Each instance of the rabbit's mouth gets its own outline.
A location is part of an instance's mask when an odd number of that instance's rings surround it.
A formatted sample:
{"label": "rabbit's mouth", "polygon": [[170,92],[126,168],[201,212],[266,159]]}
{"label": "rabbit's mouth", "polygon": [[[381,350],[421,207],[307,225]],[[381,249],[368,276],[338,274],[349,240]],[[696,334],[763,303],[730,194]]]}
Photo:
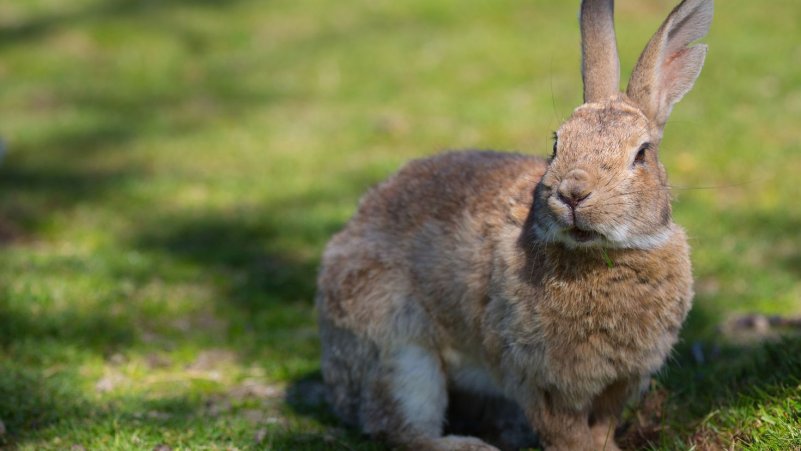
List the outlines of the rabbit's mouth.
{"label": "rabbit's mouth", "polygon": [[603,238],[602,235],[594,231],[581,229],[577,227],[573,227],[567,231],[567,234],[574,240],[579,243],[585,243],[599,239]]}

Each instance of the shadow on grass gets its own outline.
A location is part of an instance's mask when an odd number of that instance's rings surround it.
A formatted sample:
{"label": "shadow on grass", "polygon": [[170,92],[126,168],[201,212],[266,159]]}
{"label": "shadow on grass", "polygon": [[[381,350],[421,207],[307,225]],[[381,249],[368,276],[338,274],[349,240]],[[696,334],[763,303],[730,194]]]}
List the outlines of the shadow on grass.
{"label": "shadow on grass", "polygon": [[65,418],[83,417],[89,410],[89,404],[84,400],[83,395],[77,388],[79,377],[73,373],[55,372],[51,374],[44,374],[37,370],[32,370],[16,362],[0,362],[0,410],[6,430],[4,434],[0,434],[0,448],[13,443],[14,437],[24,430],[34,430]]}
{"label": "shadow on grass", "polygon": [[132,1],[124,0],[100,1],[68,12],[41,15],[21,23],[8,26],[0,27],[0,47],[17,45],[26,41],[40,38],[50,32],[69,25],[83,25],[90,22],[97,22],[117,18],[135,19],[139,20],[157,18],[165,9],[187,7],[201,7],[219,9],[232,6],[239,1],[231,0],[223,2],[212,0],[175,0],[168,2],[156,0]]}
{"label": "shadow on grass", "polygon": [[[241,114],[253,107],[262,105],[270,99],[269,93],[253,91],[242,86],[216,82],[217,78],[227,80],[232,79],[223,71],[211,80],[189,88],[178,96],[163,95],[149,92],[124,95],[110,93],[106,95],[60,88],[54,94],[62,103],[81,105],[82,111],[97,121],[88,129],[51,130],[44,127],[43,135],[23,143],[9,142],[10,153],[0,166],[0,189],[4,194],[0,207],[0,244],[35,234],[40,226],[59,213],[68,211],[76,205],[99,202],[118,191],[124,190],[127,182],[148,177],[150,162],[132,149],[131,144],[143,138],[158,135],[163,138],[179,136],[201,129],[218,114],[231,115]],[[199,97],[207,98],[217,109],[214,113],[186,114],[181,112]],[[160,124],[162,115],[173,115],[172,123]]]}
{"label": "shadow on grass", "polygon": [[[220,301],[227,307],[235,307],[249,314],[256,314],[261,309],[277,303],[301,302],[310,306],[314,291],[317,259],[265,250],[271,241],[286,233],[267,219],[234,212],[221,212],[213,214],[203,214],[193,217],[183,217],[160,218],[159,223],[140,231],[135,247],[148,251],[156,251],[175,259],[201,265],[208,274],[217,278],[223,292]],[[331,224],[323,228],[335,229],[339,224]],[[304,233],[295,229],[292,233]]]}
{"label": "shadow on grass", "polygon": [[223,118],[233,118],[269,104],[279,93],[270,84],[258,86],[242,78],[246,63],[207,57],[210,45],[220,40],[216,33],[203,29],[192,29],[174,18],[187,10],[207,9],[213,13],[234,7],[240,1],[182,0],[166,2],[154,0],[113,0],[95,2],[59,13],[41,12],[26,20],[0,27],[0,48],[23,47],[48,34],[72,27],[92,33],[110,20],[126,21],[174,37],[192,60],[192,69],[145,77],[138,73],[139,68],[125,68],[110,51],[98,50],[99,63],[87,66],[70,66],[28,82],[31,97],[23,106],[47,118],[35,134],[6,137],[8,152],[0,167],[0,189],[4,194],[0,202],[0,244],[35,238],[41,227],[58,213],[68,211],[76,205],[97,202],[121,189],[131,180],[147,177],[152,163],[132,146],[146,137],[171,138],[193,133]]}
{"label": "shadow on grass", "polygon": [[262,208],[244,208],[160,215],[151,223],[143,223],[131,238],[133,246],[144,251],[155,251],[175,259],[196,264],[219,276],[224,293],[220,300],[227,306],[233,305],[251,314],[268,305],[297,302],[312,306],[316,284],[316,274],[321,250],[330,237],[343,227],[343,222],[328,215],[317,213],[321,207],[357,197],[364,190],[375,182],[372,178],[360,175],[342,174],[352,182],[348,188],[332,190],[322,187],[302,195],[274,201]]}
{"label": "shadow on grass", "polygon": [[215,315],[224,321],[227,327],[225,335],[215,338],[221,346],[234,347],[245,363],[271,367],[267,369],[288,375],[297,372],[296,365],[304,365],[318,349],[312,309],[319,250],[327,238],[342,226],[338,220],[321,218],[311,220],[296,212],[313,208],[314,199],[296,198],[289,201],[273,204],[261,210],[247,209],[159,215],[150,222],[142,224],[131,238],[133,247],[167,262],[174,262],[199,268],[206,282],[213,284],[215,295]]}
{"label": "shadow on grass", "polygon": [[287,406],[295,413],[313,418],[320,423],[329,426],[340,426],[340,421],[333,412],[328,402],[325,388],[322,381],[322,376],[321,371],[317,370],[305,374],[294,379],[287,389],[284,400]]}
{"label": "shadow on grass", "polygon": [[42,314],[32,317],[29,311],[18,311],[7,305],[6,297],[0,301],[0,348],[6,349],[22,345],[28,346],[32,343],[39,343],[45,346],[50,343],[73,346],[94,351],[106,357],[133,343],[136,336],[136,330],[128,319],[110,316],[107,312],[81,312],[67,311],[50,314]]}
{"label": "shadow on grass", "polygon": [[128,171],[107,170],[95,171],[71,170],[65,167],[59,168],[33,168],[10,161],[0,169],[0,189],[5,194],[0,204],[0,221],[9,232],[0,238],[0,245],[36,238],[37,233],[50,222],[53,217],[83,202],[90,202],[102,197],[116,186],[126,181],[132,174]]}

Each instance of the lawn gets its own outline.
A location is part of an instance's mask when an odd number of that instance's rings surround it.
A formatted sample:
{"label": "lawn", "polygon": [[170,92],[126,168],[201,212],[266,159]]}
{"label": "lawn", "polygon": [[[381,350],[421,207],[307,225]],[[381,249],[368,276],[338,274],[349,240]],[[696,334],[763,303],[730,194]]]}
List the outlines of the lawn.
{"label": "lawn", "polygon": [[[264,0],[8,0],[0,4],[0,132],[4,145],[0,179],[0,446],[15,449],[383,449],[339,425],[323,403],[313,300],[316,269],[323,246],[353,213],[360,194],[408,160],[450,148],[491,148],[547,155],[550,132],[581,102],[576,1],[452,0]],[[675,108],[661,152],[675,188],[674,216],[691,237],[697,297],[680,344],[664,371],[655,378],[643,410],[628,412],[628,443],[660,449],[714,448],[801,449],[801,339],[791,333],[766,339],[730,319],[749,314],[801,316],[801,208],[798,175],[801,164],[801,3],[793,0],[755,1],[730,0],[717,3],[707,63],[695,89]],[[668,0],[620,0],[616,8],[624,75],[674,2]]]}

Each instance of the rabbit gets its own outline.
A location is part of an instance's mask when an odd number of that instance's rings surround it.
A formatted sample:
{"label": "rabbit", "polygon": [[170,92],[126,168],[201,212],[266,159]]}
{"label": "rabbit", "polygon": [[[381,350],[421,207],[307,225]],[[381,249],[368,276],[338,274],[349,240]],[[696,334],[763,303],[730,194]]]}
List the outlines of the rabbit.
{"label": "rabbit", "polygon": [[475,437],[443,434],[450,387],[516,401],[546,450],[615,450],[614,430],[625,404],[638,396],[670,353],[693,299],[690,252],[684,230],[673,222],[666,171],[658,159],[659,144],[671,109],[691,88],[703,67],[707,46],[690,44],[708,34],[713,12],[713,0],[684,0],[672,11],[648,43],[635,66],[625,93],[618,90],[620,77],[613,18],[613,0],[583,0],[580,15],[584,103],[557,129],[551,158],[487,151],[456,151],[410,162],[363,197],[353,218],[329,241],[322,258],[315,301],[322,347],[322,374],[334,411],[343,421],[394,447],[418,450],[488,450],[496,448]]}

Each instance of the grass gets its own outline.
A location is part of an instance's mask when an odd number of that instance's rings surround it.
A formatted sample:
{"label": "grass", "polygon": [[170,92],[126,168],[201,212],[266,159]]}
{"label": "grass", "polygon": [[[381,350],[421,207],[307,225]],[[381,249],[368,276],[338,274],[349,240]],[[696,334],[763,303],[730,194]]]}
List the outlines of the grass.
{"label": "grass", "polygon": [[[360,194],[408,160],[449,148],[498,148],[547,155],[549,133],[581,101],[576,6],[570,2],[444,1],[196,0],[17,0],[0,4],[0,133],[8,149],[0,167],[0,337],[0,445],[16,449],[152,449],[161,444],[180,449],[382,449],[338,424],[320,399],[317,339],[312,304],[316,266],[324,243],[352,214]],[[677,190],[674,214],[692,238],[697,297],[680,345],[651,392],[652,407],[638,433],[658,449],[712,449],[723,446],[751,449],[799,449],[801,441],[801,340],[791,337],[772,343],[741,343],[719,333],[720,322],[746,312],[788,315],[801,314],[801,208],[798,185],[801,82],[797,1],[777,0],[769,8],[744,0],[718,3],[707,65],[694,91],[675,109],[661,152]],[[673,3],[620,0],[616,13],[624,73]]]}

